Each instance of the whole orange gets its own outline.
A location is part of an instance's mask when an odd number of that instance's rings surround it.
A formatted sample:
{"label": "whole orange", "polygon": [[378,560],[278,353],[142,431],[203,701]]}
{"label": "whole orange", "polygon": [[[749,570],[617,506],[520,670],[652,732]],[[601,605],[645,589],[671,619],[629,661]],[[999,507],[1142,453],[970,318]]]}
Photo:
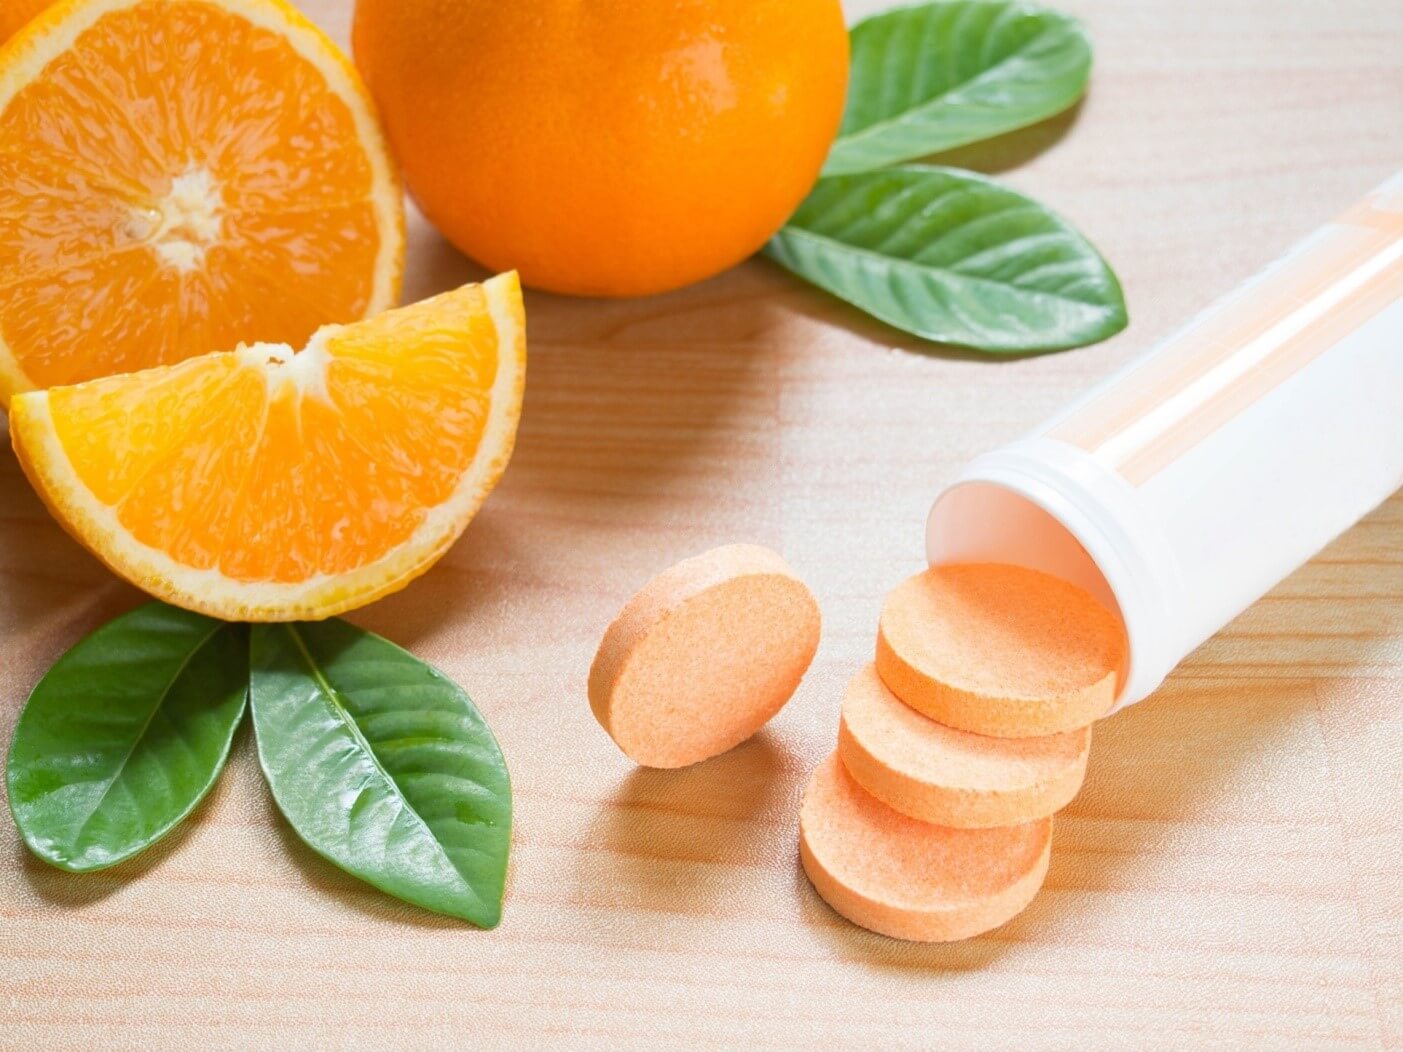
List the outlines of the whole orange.
{"label": "whole orange", "polygon": [[839,0],[357,0],[353,29],[354,57],[381,112],[386,132],[413,195],[429,219],[462,251],[493,270],[517,269],[529,285],[573,295],[631,296],[668,290],[711,276],[755,252],[780,227],[813,185],[840,122],[850,54]]}

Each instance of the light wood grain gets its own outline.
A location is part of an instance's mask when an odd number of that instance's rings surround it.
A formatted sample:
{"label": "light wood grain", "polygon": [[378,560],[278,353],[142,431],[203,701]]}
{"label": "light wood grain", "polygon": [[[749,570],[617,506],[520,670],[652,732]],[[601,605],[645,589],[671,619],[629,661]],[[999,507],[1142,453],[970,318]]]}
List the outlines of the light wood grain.
{"label": "light wood grain", "polygon": [[[189,823],[145,857],[101,875],[67,876],[27,857],[9,820],[0,821],[0,1045],[11,1047],[658,1047],[707,1043],[751,1047],[1400,1047],[1403,1043],[1403,833],[1403,498],[1395,497],[1193,655],[1157,696],[1098,728],[1087,789],[1058,821],[1048,886],[1027,914],[991,936],[948,948],[902,945],[845,925],[814,896],[796,866],[796,805],[808,770],[832,748],[842,685],[871,651],[880,596],[921,562],[922,520],[932,494],[967,458],[1029,427],[1353,200],[1403,162],[1403,5],[1386,0],[1060,0],[1090,23],[1099,52],[1093,93],[1076,114],[951,159],[997,173],[1062,210],[1101,245],[1124,279],[1135,322],[1121,338],[1089,350],[1005,363],[927,352],[758,261],[675,296],[612,304],[529,295],[530,377],[519,451],[501,489],[445,562],[413,587],[354,616],[444,668],[474,694],[498,733],[513,770],[518,813],[505,922],[488,934],[403,906],[340,874],[294,841],[263,788],[245,733],[223,783]],[[707,765],[674,774],[634,770],[591,720],[583,687],[594,644],[620,602],[655,569],[711,545],[741,539],[776,545],[819,595],[827,626],[818,661],[794,702],[757,740]],[[8,452],[0,457],[0,741],[6,741],[27,690],[64,647],[139,599],[66,539],[41,510]],[[407,296],[417,297],[479,274],[415,220]],[[307,10],[344,40],[350,3],[308,0]]]}

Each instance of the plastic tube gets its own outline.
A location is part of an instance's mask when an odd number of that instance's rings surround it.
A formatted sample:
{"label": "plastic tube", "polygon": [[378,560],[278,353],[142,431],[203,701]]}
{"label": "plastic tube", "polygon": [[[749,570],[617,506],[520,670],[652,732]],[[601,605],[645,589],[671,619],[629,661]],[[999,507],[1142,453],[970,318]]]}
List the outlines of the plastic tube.
{"label": "plastic tube", "polygon": [[975,459],[936,500],[927,523],[927,551],[930,562],[1001,561],[1041,568],[1087,587],[1121,613],[1131,651],[1117,706],[1148,696],[1181,659],[1403,484],[1403,176],[1402,172],[1241,288],[1027,436]]}

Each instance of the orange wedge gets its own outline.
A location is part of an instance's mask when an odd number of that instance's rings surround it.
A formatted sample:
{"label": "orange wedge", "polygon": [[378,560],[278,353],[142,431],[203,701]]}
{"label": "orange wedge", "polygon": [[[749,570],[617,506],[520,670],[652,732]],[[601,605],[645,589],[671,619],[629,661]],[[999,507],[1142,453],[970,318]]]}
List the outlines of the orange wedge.
{"label": "orange wedge", "polygon": [[355,321],[390,307],[398,298],[403,252],[402,196],[370,103],[352,66],[323,34],[282,0],[58,0],[0,48],[0,408],[19,392],[166,364],[254,339],[302,345],[322,323]]}
{"label": "orange wedge", "polygon": [[323,327],[302,350],[262,342],[146,371],[18,395],[11,405],[11,433],[22,466],[58,521],[114,571],[159,599],[228,620],[319,619],[353,608],[400,588],[433,564],[464,529],[507,465],[519,419],[525,372],[524,318],[518,280],[513,272],[351,325]]}

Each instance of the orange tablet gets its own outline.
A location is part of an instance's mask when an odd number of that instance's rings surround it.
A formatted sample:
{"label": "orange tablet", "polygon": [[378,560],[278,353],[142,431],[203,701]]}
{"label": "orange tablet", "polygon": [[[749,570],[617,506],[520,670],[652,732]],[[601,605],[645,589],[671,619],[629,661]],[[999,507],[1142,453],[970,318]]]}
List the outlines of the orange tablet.
{"label": "orange tablet", "polygon": [[1042,884],[1048,865],[1051,840],[1051,818],[995,829],[958,829],[920,822],[893,810],[860,788],[834,754],[817,767],[806,790],[800,815],[800,853],[803,867],[818,893],[841,915],[867,929],[900,939],[928,942],[951,941],[975,936],[1005,923],[1027,906]]}
{"label": "orange tablet", "polygon": [[887,596],[880,617],[876,663],[881,679],[904,702],[945,725],[979,734],[1003,737],[1043,736],[1086,726],[1107,713],[1114,702],[1126,656],[1126,638],[1120,619],[1083,589],[1040,571],[1002,563],[935,566],[903,582]]}
{"label": "orange tablet", "polygon": [[652,579],[628,604],[606,632],[590,672],[588,690],[595,717],[628,757],[645,767],[676,768],[714,757],[747,739],[777,713],[794,692],[816,653],[820,632],[820,612],[811,593],[776,552],[755,545],[729,545],[689,558]]}
{"label": "orange tablet", "polygon": [[967,828],[984,828],[1028,822],[1051,815],[1072,800],[1084,779],[1091,740],[1090,727],[1037,738],[994,738],[953,729],[929,719],[900,701],[884,684],[870,663],[851,681],[843,703],[839,729],[839,756],[850,775],[867,791],[901,813],[933,824]]}

